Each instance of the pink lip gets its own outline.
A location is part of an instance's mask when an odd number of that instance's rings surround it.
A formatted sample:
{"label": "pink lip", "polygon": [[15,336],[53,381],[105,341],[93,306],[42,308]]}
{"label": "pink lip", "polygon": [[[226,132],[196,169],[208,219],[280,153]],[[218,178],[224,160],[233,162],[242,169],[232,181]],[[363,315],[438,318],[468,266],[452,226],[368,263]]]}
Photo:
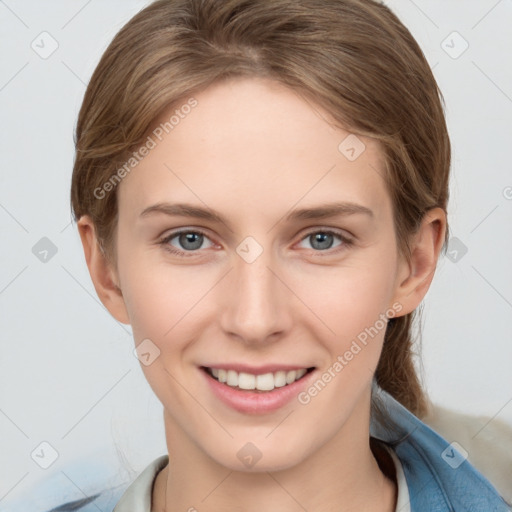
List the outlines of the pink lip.
{"label": "pink lip", "polygon": [[239,373],[241,372],[248,373],[256,375],[260,375],[268,373],[274,373],[278,371],[284,371],[299,370],[303,368],[309,369],[309,366],[277,365],[273,365],[269,364],[261,366],[256,367],[245,364],[239,364],[219,363],[221,364],[204,365],[202,366],[213,369],[218,369],[233,370]]}
{"label": "pink lip", "polygon": [[[237,411],[246,414],[262,414],[271,413],[279,409],[290,402],[297,397],[299,393],[309,386],[309,382],[316,376],[316,369],[306,374],[300,379],[291,384],[266,392],[246,390],[238,390],[218,381],[207,373],[206,369],[202,368],[200,370],[207,382],[214,395],[225,404]],[[255,372],[253,368],[249,373]]]}

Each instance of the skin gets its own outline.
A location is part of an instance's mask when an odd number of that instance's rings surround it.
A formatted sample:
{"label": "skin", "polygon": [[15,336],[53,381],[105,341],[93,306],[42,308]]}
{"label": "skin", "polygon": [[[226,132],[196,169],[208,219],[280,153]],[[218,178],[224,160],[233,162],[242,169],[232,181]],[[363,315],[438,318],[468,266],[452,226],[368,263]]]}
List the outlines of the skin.
{"label": "skin", "polygon": [[[280,84],[263,79],[237,79],[215,84],[195,95],[199,105],[168,134],[118,186],[117,265],[110,265],[97,247],[94,225],[86,215],[77,222],[89,271],[99,297],[117,321],[132,325],[136,345],[148,338],[160,349],[160,356],[142,370],[163,406],[167,446],[172,463],[159,473],[153,491],[152,511],[218,510],[269,511],[394,511],[396,500],[396,482],[382,473],[369,446],[370,387],[382,348],[384,328],[306,406],[294,400],[273,413],[247,415],[233,410],[214,397],[198,366],[223,362],[252,364],[283,363],[316,368],[319,375],[328,369],[364,329],[374,325],[381,314],[399,304],[401,316],[416,309],[430,286],[446,229],[445,214],[439,207],[428,212],[416,234],[411,237],[412,257],[408,262],[397,250],[391,200],[383,180],[383,156],[377,141],[359,136],[367,148],[355,161],[349,161],[337,148],[349,132],[333,126],[327,113]],[[373,216],[357,213],[329,218],[287,221],[284,217],[294,209],[319,206],[332,201],[353,202],[371,209]],[[157,213],[140,218],[143,209],[160,202],[185,202],[214,210],[226,218],[226,224],[210,220]],[[158,241],[180,228],[204,231],[203,245],[184,256],[170,254]],[[247,236],[252,236],[264,251],[250,264],[235,251]],[[236,454],[249,441],[260,450],[262,458],[250,469],[244,466]],[[354,241],[350,245],[333,235],[331,248],[322,248],[311,235],[329,228]],[[176,236],[166,243],[185,252],[192,244]]]}

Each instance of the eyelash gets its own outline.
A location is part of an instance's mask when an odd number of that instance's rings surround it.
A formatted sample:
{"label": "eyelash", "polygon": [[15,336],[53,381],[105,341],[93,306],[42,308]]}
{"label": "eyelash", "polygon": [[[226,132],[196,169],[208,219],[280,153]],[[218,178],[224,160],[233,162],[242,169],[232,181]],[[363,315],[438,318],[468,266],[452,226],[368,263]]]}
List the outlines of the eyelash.
{"label": "eyelash", "polygon": [[[305,234],[300,241],[302,241],[312,235],[319,233],[333,235],[341,240],[342,244],[333,249],[319,250],[311,249],[320,256],[330,256],[342,250],[347,249],[354,245],[354,240],[336,231],[329,229],[316,229]],[[157,243],[162,246],[166,250],[175,255],[186,257],[194,257],[200,250],[187,251],[183,251],[169,245],[170,240],[182,234],[190,234],[190,233],[202,235],[209,239],[208,235],[204,232],[200,230],[185,229],[174,232],[166,236]],[[325,255],[321,253],[327,253]]]}

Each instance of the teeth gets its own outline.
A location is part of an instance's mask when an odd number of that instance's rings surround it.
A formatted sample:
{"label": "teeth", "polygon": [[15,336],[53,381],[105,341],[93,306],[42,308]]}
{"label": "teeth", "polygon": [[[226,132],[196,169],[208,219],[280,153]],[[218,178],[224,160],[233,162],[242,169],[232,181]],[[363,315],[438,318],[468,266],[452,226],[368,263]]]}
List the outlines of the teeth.
{"label": "teeth", "polygon": [[284,371],[279,371],[274,374],[274,386],[277,387],[282,387],[286,385],[286,372]]}
{"label": "teeth", "polygon": [[273,390],[275,386],[274,381],[274,376],[271,372],[266,374],[258,375],[256,378],[256,389],[264,391]]}
{"label": "teeth", "polygon": [[210,369],[211,373],[219,382],[224,383],[232,387],[237,387],[246,390],[251,390],[270,391],[276,388],[285,386],[294,382],[302,377],[307,373],[307,369],[303,368],[298,370],[284,371],[278,371],[274,373],[268,373],[260,375],[255,375],[243,372],[239,373],[233,370],[215,369]]}
{"label": "teeth", "polygon": [[296,375],[296,371],[292,370],[293,371],[288,371],[286,375],[286,383],[289,384],[293,383],[295,381]]}
{"label": "teeth", "polygon": [[247,373],[243,373],[241,372],[238,376],[238,386],[240,389],[244,389],[249,390],[255,389],[256,385],[256,377],[253,375]]}
{"label": "teeth", "polygon": [[230,386],[237,387],[238,385],[238,374],[237,372],[232,370],[228,370],[227,373],[227,379],[226,383]]}

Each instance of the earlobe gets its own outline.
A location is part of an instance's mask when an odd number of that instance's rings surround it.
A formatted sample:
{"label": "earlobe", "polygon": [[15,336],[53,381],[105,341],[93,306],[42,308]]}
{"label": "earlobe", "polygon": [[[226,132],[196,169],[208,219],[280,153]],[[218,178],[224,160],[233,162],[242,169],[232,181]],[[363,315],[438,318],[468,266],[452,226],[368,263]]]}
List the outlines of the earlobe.
{"label": "earlobe", "polygon": [[116,272],[104,253],[101,248],[96,235],[96,230],[94,224],[88,215],[84,215],[79,220],[77,224],[83,247],[85,259],[97,294],[101,301],[115,319],[124,324],[130,324],[122,292],[119,286],[119,280]]}
{"label": "earlobe", "polygon": [[442,208],[433,208],[426,213],[418,230],[411,240],[411,257],[409,261],[403,260],[400,264],[400,269],[398,273],[398,281],[395,298],[402,306],[401,315],[408,314],[418,307],[429,289],[435,272],[438,260],[444,241],[446,230],[446,214]]}

